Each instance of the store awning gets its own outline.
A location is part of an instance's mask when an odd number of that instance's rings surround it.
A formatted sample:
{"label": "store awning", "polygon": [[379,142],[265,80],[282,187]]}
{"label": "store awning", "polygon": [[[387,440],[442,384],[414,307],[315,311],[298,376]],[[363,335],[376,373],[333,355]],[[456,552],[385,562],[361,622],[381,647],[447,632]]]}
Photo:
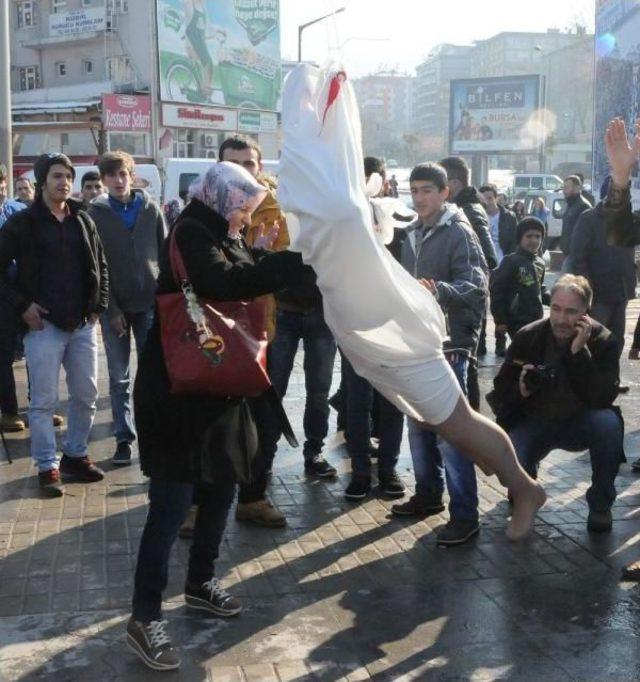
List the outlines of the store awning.
{"label": "store awning", "polygon": [[44,114],[75,113],[83,113],[101,103],[101,98],[92,98],[85,100],[74,100],[47,102],[34,102],[15,104],[12,105],[12,114],[17,115]]}

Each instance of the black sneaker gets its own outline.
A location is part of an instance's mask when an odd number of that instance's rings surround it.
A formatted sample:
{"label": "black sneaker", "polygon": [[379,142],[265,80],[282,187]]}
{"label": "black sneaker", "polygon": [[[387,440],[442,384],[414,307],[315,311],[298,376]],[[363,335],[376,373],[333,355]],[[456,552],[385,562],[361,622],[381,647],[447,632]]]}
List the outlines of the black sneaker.
{"label": "black sneaker", "polygon": [[415,494],[406,503],[393,505],[392,504],[391,511],[394,515],[401,516],[426,516],[438,513],[444,511],[445,507],[442,501],[442,496],[426,496]]}
{"label": "black sneaker", "polygon": [[450,520],[442,529],[437,532],[437,545],[448,546],[463,544],[479,532],[479,523],[476,521],[454,520]]}
{"label": "black sneaker", "polygon": [[636,458],[631,464],[631,469],[636,472],[640,472],[640,458]]}
{"label": "black sneaker", "polygon": [[371,480],[369,476],[360,475],[354,474],[348,486],[345,491],[345,499],[354,501],[361,500],[367,497],[371,489]]}
{"label": "black sneaker", "polygon": [[170,670],[177,669],[180,665],[180,660],[176,652],[172,647],[170,639],[165,630],[167,624],[166,620],[144,623],[131,618],[127,625],[127,646],[150,668],[156,670]]}
{"label": "black sneaker", "polygon": [[44,495],[51,498],[63,496],[64,491],[61,482],[60,475],[58,469],[52,469],[50,470],[38,473],[38,479],[40,488]]}
{"label": "black sneaker", "polygon": [[112,461],[113,465],[118,466],[125,466],[131,464],[132,450],[131,444],[125,441],[118,443],[116,450],[113,456]]}
{"label": "black sneaker", "polygon": [[185,589],[185,600],[188,607],[195,609],[207,611],[221,617],[230,617],[238,614],[242,611],[242,606],[239,601],[223,589],[218,578],[213,577],[208,581],[203,583],[198,587],[187,586]]}
{"label": "black sneaker", "polygon": [[326,461],[322,456],[318,455],[312,459],[305,461],[304,469],[306,474],[316,476],[320,478],[329,478],[337,475],[337,470]]}
{"label": "black sneaker", "polygon": [[379,488],[383,494],[389,497],[396,498],[403,497],[405,493],[405,486],[395,471],[394,471],[389,474],[379,474]]}
{"label": "black sneaker", "polygon": [[612,514],[610,510],[600,511],[592,511],[590,510],[588,515],[587,524],[587,528],[588,532],[605,533],[612,531]]}
{"label": "black sneaker", "polygon": [[60,463],[60,473],[84,482],[97,482],[104,479],[104,472],[91,462],[87,456],[78,458],[70,457],[63,453]]}

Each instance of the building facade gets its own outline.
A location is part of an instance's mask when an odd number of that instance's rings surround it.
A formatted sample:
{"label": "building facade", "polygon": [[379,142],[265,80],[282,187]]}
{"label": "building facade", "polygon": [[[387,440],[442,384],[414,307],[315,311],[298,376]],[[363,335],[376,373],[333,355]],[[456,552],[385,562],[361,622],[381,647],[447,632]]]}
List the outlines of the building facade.
{"label": "building facade", "polygon": [[449,82],[454,79],[468,77],[472,68],[472,57],[473,47],[443,44],[434,48],[423,62],[416,67],[415,92],[415,124],[420,146],[428,158],[436,159],[447,154],[449,143]]}
{"label": "building facade", "polygon": [[[214,96],[207,102],[162,100],[160,84],[160,60],[158,28],[174,20],[178,40],[183,42],[187,15],[176,10],[169,16],[170,3],[153,0],[4,0],[10,3],[11,37],[11,79],[14,144],[14,165],[18,173],[30,166],[38,154],[61,150],[77,162],[92,163],[100,153],[110,149],[124,149],[140,161],[161,163],[168,157],[215,157],[223,139],[237,132],[252,134],[263,147],[265,157],[274,158],[278,147],[278,115],[273,111],[256,111],[251,107],[219,105]],[[220,16],[235,25],[225,36],[242,26],[251,29],[251,18],[241,4],[226,0],[218,4]],[[260,8],[276,17],[269,41],[277,40],[278,62],[274,88],[280,88],[278,0],[270,0]],[[237,65],[230,64],[228,73],[234,68],[251,88],[253,83]],[[231,49],[230,63],[241,50]],[[166,12],[158,23],[156,12]],[[175,78],[184,76],[174,67]],[[249,62],[253,55],[245,49]]]}

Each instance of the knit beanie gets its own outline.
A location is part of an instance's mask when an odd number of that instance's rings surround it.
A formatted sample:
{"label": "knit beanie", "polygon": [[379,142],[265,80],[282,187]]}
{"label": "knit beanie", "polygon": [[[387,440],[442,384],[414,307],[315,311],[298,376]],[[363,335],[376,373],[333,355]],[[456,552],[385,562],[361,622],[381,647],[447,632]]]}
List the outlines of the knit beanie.
{"label": "knit beanie", "polygon": [[517,225],[516,230],[516,236],[517,244],[520,245],[522,238],[527,231],[535,230],[540,232],[544,240],[545,234],[545,224],[539,219],[532,216],[524,217]]}
{"label": "knit beanie", "polygon": [[36,182],[41,189],[44,185],[49,171],[52,166],[57,164],[65,166],[71,173],[74,180],[76,175],[75,169],[70,159],[64,154],[60,153],[42,154],[36,161],[33,168]]}

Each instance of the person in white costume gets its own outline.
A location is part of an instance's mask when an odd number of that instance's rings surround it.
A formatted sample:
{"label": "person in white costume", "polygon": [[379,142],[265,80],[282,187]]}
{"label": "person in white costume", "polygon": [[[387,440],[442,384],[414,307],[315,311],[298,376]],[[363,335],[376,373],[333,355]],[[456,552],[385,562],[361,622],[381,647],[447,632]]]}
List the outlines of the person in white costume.
{"label": "person in white costume", "polygon": [[325,318],[341,349],[356,370],[405,414],[423,423],[471,459],[487,474],[495,473],[511,494],[515,506],[506,534],[512,539],[518,539],[530,532],[536,512],[547,498],[541,486],[529,477],[519,465],[508,437],[497,425],[471,410],[441,349],[446,330],[445,321],[435,297],[398,264],[375,237],[370,210],[365,191],[360,123],[355,97],[344,72],[326,71],[302,64],[287,77],[282,98],[283,150],[280,162],[279,197],[282,208],[287,211],[292,250],[301,251],[304,262],[314,268],[323,298]]}

